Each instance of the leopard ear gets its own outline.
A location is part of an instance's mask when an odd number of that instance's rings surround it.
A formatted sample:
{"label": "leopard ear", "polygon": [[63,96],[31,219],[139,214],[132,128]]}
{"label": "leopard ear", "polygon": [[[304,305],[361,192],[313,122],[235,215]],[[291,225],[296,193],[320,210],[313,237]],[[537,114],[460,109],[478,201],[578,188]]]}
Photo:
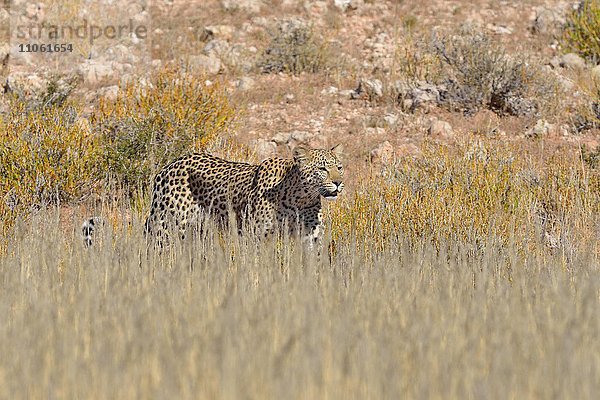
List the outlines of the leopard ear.
{"label": "leopard ear", "polygon": [[294,159],[296,162],[307,161],[311,158],[311,150],[307,148],[302,146],[299,146],[294,149],[293,154]]}
{"label": "leopard ear", "polygon": [[332,147],[331,147],[330,151],[334,152],[337,155],[341,155],[341,154],[343,150],[343,146],[341,143],[337,143],[337,144]]}

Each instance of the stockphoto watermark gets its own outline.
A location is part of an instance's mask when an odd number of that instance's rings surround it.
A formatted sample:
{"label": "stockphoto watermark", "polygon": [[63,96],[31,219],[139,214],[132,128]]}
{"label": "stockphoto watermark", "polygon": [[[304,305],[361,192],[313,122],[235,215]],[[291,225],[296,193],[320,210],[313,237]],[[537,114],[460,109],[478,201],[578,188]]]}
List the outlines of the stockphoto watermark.
{"label": "stockphoto watermark", "polygon": [[148,35],[148,29],[145,25],[136,23],[131,18],[127,23],[116,25],[97,25],[90,22],[86,19],[82,19],[81,23],[69,25],[61,25],[49,24],[44,22],[37,24],[17,25],[14,27],[16,31],[15,35],[18,40],[48,40],[60,42],[64,41],[87,40],[91,46],[96,41],[103,38],[110,39],[119,39],[125,37],[134,37],[141,40],[146,39]]}

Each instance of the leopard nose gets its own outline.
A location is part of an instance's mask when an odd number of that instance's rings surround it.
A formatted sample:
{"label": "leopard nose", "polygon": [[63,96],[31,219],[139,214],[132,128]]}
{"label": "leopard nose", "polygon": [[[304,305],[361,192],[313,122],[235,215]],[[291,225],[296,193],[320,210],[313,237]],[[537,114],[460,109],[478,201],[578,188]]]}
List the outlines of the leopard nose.
{"label": "leopard nose", "polygon": [[334,185],[338,188],[339,188],[342,183],[342,181],[334,180],[336,181],[332,181]]}

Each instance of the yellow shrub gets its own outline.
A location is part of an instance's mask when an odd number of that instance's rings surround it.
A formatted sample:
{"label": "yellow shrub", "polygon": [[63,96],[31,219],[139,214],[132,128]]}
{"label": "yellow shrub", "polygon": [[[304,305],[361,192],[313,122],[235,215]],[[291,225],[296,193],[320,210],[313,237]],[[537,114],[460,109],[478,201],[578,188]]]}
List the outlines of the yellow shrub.
{"label": "yellow shrub", "polygon": [[578,53],[594,64],[600,61],[600,0],[583,0],[580,4],[578,9],[572,11],[567,18],[567,23],[564,30],[562,38],[562,44],[566,51],[570,51]]}
{"label": "yellow shrub", "polygon": [[349,237],[348,231],[357,243],[373,245],[381,249],[388,243],[400,239],[416,243],[423,239],[437,241],[444,239],[467,242],[478,245],[491,236],[504,240],[534,240],[545,233],[559,237],[575,229],[582,240],[594,237],[593,222],[600,211],[600,176],[597,171],[586,171],[578,158],[561,155],[555,160],[547,160],[544,167],[535,165],[523,150],[493,143],[483,144],[476,142],[454,149],[427,144],[423,150],[423,158],[418,160],[402,159],[381,177],[366,177],[357,185],[356,192],[350,196],[344,196],[330,207],[333,240],[340,242]]}
{"label": "yellow shrub", "polygon": [[24,215],[50,204],[75,200],[87,194],[93,185],[99,168],[100,152],[96,138],[90,134],[89,126],[80,116],[82,110],[71,104],[58,105],[37,110],[28,109],[25,104],[15,101],[9,114],[0,118],[0,218],[3,222],[4,229],[10,226],[17,215]]}
{"label": "yellow shrub", "polygon": [[132,82],[123,86],[115,101],[101,100],[97,111],[93,117],[93,122],[101,136],[108,169],[117,182],[126,186],[143,187],[151,180],[155,172],[167,163],[184,154],[202,149],[227,129],[234,118],[234,111],[220,82],[207,85],[203,77],[189,74],[181,70],[165,69],[156,74],[149,82]]}

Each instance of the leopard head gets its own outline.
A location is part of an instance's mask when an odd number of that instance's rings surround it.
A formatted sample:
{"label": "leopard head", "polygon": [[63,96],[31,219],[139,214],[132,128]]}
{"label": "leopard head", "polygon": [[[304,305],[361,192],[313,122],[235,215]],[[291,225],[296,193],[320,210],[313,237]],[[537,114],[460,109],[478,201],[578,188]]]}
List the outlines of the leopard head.
{"label": "leopard head", "polygon": [[329,200],[333,200],[344,190],[343,175],[343,167],[336,153],[337,145],[330,149],[311,149],[304,147],[296,147],[294,150],[294,159],[300,171],[301,178],[304,182],[306,187],[316,195],[319,195]]}

